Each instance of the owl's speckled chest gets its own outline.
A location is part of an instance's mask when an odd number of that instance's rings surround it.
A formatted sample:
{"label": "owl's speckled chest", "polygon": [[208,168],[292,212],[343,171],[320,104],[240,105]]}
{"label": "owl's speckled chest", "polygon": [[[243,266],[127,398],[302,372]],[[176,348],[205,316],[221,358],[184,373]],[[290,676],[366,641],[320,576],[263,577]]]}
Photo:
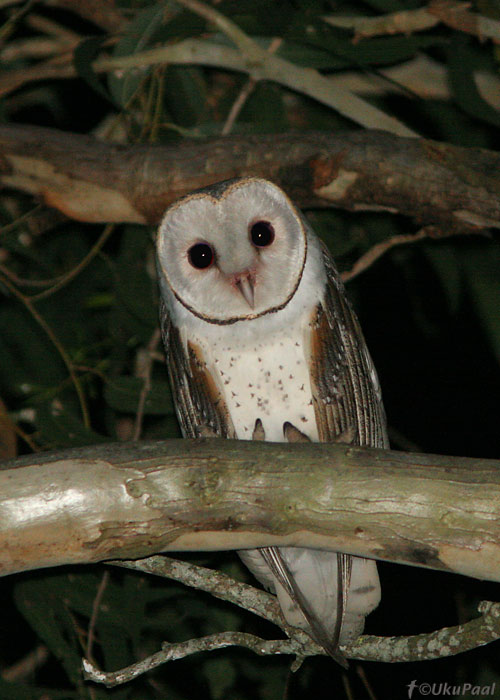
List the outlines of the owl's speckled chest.
{"label": "owl's speckled chest", "polygon": [[218,385],[231,417],[238,439],[251,439],[256,420],[261,420],[265,433],[265,439],[271,441],[284,441],[283,425],[287,420],[312,440],[318,440],[318,435],[312,399],[305,335],[309,329],[298,323],[269,335],[263,340],[245,338],[243,342],[236,332],[232,337],[225,334],[219,339],[204,344],[204,355],[207,366]]}

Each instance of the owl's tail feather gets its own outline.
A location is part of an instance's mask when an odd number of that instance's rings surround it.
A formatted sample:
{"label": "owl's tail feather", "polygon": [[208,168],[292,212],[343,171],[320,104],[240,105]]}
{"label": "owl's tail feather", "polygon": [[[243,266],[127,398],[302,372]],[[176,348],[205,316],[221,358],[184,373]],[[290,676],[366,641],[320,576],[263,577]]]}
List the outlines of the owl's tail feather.
{"label": "owl's tail feather", "polygon": [[329,636],[322,623],[314,613],[301,591],[295,579],[277,547],[267,547],[259,550],[276,578],[293,601],[298,605],[309,625],[314,639],[325,651],[328,655],[341,665],[344,669],[348,669],[348,663],[345,657],[339,650],[338,645],[346,608],[352,561],[352,557],[341,553],[337,554],[338,568],[337,607],[337,617],[333,637]]}

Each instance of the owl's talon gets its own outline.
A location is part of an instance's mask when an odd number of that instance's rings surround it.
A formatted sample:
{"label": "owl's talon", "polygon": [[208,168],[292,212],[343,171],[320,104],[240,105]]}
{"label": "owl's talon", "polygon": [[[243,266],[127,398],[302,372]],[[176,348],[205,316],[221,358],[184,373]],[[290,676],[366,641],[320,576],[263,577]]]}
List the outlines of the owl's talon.
{"label": "owl's talon", "polygon": [[335,437],[334,442],[340,444],[346,444],[350,445],[354,443],[355,438],[356,434],[356,430],[354,426],[351,425]]}
{"label": "owl's talon", "polygon": [[208,426],[204,425],[200,426],[198,426],[196,430],[197,436],[199,438],[214,438],[218,437],[218,436],[213,429]]}
{"label": "owl's talon", "polygon": [[255,423],[255,424],[252,436],[252,440],[260,441],[264,441],[265,439],[265,431],[263,427],[261,419],[257,419]]}
{"label": "owl's talon", "polygon": [[311,442],[310,438],[302,432],[289,422],[285,422],[283,425],[283,433],[288,442],[292,443],[301,442]]}

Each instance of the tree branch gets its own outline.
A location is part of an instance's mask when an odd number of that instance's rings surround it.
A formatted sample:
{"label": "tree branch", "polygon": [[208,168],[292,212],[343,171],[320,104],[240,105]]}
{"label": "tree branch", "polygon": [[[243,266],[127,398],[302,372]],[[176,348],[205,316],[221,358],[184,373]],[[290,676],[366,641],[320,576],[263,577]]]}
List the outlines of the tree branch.
{"label": "tree branch", "polygon": [[[114,562],[119,565],[145,572],[164,576],[211,593],[216,597],[228,601],[257,614],[282,628],[289,639],[277,640],[264,640],[253,635],[237,632],[224,632],[175,644],[163,643],[161,651],[126,668],[113,672],[103,672],[87,660],[83,661],[84,677],[110,687],[124,683],[162,664],[202,651],[210,651],[230,646],[242,646],[262,655],[290,654],[298,657],[298,663],[307,656],[326,653],[307,634],[284,623],[275,597],[245,584],[240,583],[221,573],[189,563],[160,556],[134,562]],[[386,637],[362,636],[352,647],[345,647],[341,650],[348,658],[369,661],[402,662],[429,660],[455,655],[500,639],[500,603],[483,602],[478,606],[481,616],[463,625],[441,629],[431,633],[404,637]]]}
{"label": "tree branch", "polygon": [[375,17],[349,17],[338,15],[325,16],[324,20],[333,26],[351,29],[355,32],[355,41],[365,38],[383,35],[391,35],[399,33],[410,34],[416,31],[428,30],[441,23],[458,30],[475,36],[481,40],[490,39],[495,43],[500,43],[500,22],[480,14],[469,11],[471,2],[455,2],[448,0],[434,0],[426,6],[416,9],[399,11]]}
{"label": "tree branch", "polygon": [[222,179],[246,175],[270,178],[285,189],[300,206],[332,206],[354,211],[373,210],[399,213],[412,217],[421,225],[432,224],[446,234],[480,232],[489,227],[500,228],[500,154],[482,149],[460,147],[431,141],[397,137],[381,132],[278,134],[262,136],[234,136],[212,139],[202,143],[185,142],[171,146],[121,146],[102,143],[90,137],[41,128],[1,125],[0,130],[0,184],[33,194],[72,218],[90,222],[132,222],[156,224],[169,204],[182,195]]}
{"label": "tree branch", "polygon": [[8,461],[0,475],[0,570],[1,574],[72,563],[87,563],[116,558],[139,558],[158,552],[239,549],[273,545],[302,546],[350,553],[360,556],[445,570],[500,582],[500,465],[499,461],[425,455],[333,445],[299,443],[290,445],[207,439],[127,444],[112,444]]}

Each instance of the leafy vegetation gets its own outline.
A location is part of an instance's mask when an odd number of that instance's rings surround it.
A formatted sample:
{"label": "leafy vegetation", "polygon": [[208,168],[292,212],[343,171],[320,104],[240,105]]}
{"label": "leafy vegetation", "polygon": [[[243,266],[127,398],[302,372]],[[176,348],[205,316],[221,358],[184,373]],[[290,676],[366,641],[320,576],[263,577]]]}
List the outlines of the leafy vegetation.
{"label": "leafy vegetation", "polygon": [[[5,459],[19,453],[119,440],[179,437],[157,329],[157,300],[152,229],[136,225],[102,226],[72,221],[13,189],[0,193],[0,443]],[[314,692],[315,697],[405,698],[409,681],[500,685],[495,647],[442,661],[390,667],[374,663],[350,674],[344,687],[341,671],[326,659],[309,659],[295,675],[289,671],[290,658],[258,658],[245,651],[230,649],[179,661],[119,689],[107,690],[81,681],[81,656],[89,653],[108,670],[115,670],[157,650],[163,640],[178,641],[229,629],[276,634],[248,615],[178,584],[102,567],[33,572],[1,582],[0,691],[1,699],[208,698],[298,698]],[[26,123],[88,134],[126,144],[172,143],[230,133],[246,134],[359,128],[354,119],[302,92],[274,82],[257,82],[224,66],[150,63],[126,70],[98,71],[92,61],[103,54],[118,59],[191,38],[208,47],[235,47],[229,38],[202,16],[168,0],[120,0],[102,3],[94,18],[81,2],[8,2],[0,2],[0,118],[4,124]],[[394,448],[482,457],[498,457],[498,398],[500,391],[500,243],[497,235],[428,239],[392,249],[348,285],[381,378]],[[399,10],[415,11],[423,6],[416,0],[307,0],[222,0],[207,6],[229,18],[253,41],[298,68],[313,68],[331,81],[331,98],[343,87],[421,135],[465,146],[498,149],[500,118],[499,36],[478,36],[442,21],[422,29],[409,24],[403,33],[358,36],[338,22],[338,17],[375,17]],[[498,586],[444,574],[388,565],[380,567],[384,601],[368,622],[368,632],[384,635],[420,633],[474,617],[478,600],[498,598]],[[347,270],[376,243],[419,230],[414,222],[390,214],[311,210],[307,214],[317,232],[328,242],[341,268]],[[240,578],[249,577],[232,554],[215,554],[191,558]],[[471,10],[499,22],[500,6],[494,0],[476,0]],[[31,651],[45,649],[43,660],[30,666]],[[52,60],[52,76],[34,74]],[[73,66],[74,77],[65,77],[58,66]]]}

